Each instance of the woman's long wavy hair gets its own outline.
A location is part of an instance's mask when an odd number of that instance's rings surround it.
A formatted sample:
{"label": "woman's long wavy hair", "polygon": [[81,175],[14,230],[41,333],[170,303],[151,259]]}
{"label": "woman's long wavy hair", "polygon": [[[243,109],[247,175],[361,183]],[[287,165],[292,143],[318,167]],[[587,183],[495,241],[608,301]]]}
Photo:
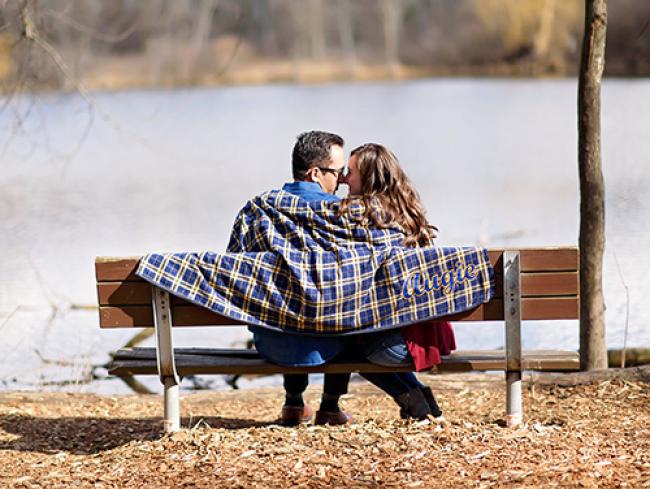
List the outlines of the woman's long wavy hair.
{"label": "woman's long wavy hair", "polygon": [[427,221],[426,212],[417,193],[409,179],[402,169],[396,156],[384,146],[372,143],[368,143],[354,149],[351,153],[351,157],[357,157],[357,167],[360,174],[362,195],[344,199],[341,206],[341,213],[346,212],[352,202],[359,201],[363,203],[363,217],[372,227],[385,228],[392,227],[396,224],[405,232],[405,238],[403,244],[407,246],[430,246],[437,235],[437,228]]}

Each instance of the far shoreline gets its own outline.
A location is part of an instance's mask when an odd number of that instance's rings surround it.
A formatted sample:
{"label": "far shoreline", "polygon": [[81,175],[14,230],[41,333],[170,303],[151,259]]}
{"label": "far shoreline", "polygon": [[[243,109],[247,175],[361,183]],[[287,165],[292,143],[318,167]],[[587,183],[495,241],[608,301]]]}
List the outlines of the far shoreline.
{"label": "far shoreline", "polygon": [[[355,85],[439,80],[507,81],[538,81],[577,80],[578,73],[567,73],[563,71],[540,69],[534,66],[506,65],[442,67],[438,68],[402,65],[392,68],[382,65],[357,66],[351,73],[338,64],[314,63],[301,65],[297,70],[285,62],[252,64],[220,74],[208,74],[196,79],[187,81],[171,78],[155,83],[143,77],[122,76],[101,71],[89,74],[77,81],[77,88],[70,83],[63,87],[48,85],[33,86],[28,90],[16,92],[22,94],[47,94],[51,93],[66,94],[77,93],[81,87],[85,92],[100,93],[113,93],[134,91],[151,92],[177,91],[199,89],[280,86],[308,86]],[[650,80],[650,76],[613,74],[604,77],[605,82],[609,80],[642,81]],[[0,99],[13,95],[10,88],[0,94]],[[11,80],[6,80],[5,87],[12,87]],[[116,72],[127,73],[131,70],[121,69]]]}

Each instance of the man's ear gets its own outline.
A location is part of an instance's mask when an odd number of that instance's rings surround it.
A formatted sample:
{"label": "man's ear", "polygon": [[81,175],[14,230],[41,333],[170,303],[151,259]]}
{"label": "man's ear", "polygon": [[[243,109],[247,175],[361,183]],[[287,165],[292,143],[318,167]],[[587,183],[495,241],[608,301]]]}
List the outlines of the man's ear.
{"label": "man's ear", "polygon": [[316,170],[312,167],[307,172],[304,180],[308,182],[315,182],[318,180],[314,179],[313,174]]}

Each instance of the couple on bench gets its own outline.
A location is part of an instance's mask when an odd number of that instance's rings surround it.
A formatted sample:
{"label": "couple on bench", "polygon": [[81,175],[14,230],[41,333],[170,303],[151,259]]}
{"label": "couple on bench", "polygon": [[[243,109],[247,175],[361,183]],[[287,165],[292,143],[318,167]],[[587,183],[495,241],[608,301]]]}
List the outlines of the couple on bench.
{"label": "couple on bench", "polygon": [[[376,245],[369,229],[392,230],[391,243],[406,247],[432,246],[437,229],[427,222],[424,208],[417,193],[392,152],[379,144],[364,144],[351,152],[347,166],[343,139],[338,135],[320,131],[311,131],[299,135],[292,154],[292,170],[294,181],[284,185],[282,191],[314,208],[326,207],[348,220],[357,231],[335,243],[319,242],[318,248],[333,251],[340,259],[339,264],[328,267],[326,261],[319,264],[320,270],[312,270],[314,282],[331,279],[345,263],[345,257],[341,257],[341,243],[345,248],[345,240],[352,238],[357,249],[367,236],[366,250],[372,254]],[[452,325],[446,321],[428,320],[402,327],[350,335],[299,334],[255,325],[248,327],[253,333],[256,348],[268,361],[285,366],[317,366],[337,359],[367,361],[384,366],[413,365],[417,371],[429,369],[440,363],[440,355],[446,355],[456,348]],[[404,373],[362,373],[364,378],[390,395],[399,407],[401,418],[425,419],[429,415],[439,417],[442,413],[430,388],[422,384],[412,372]],[[317,240],[327,240],[332,232],[329,221],[309,218],[303,222],[287,224],[287,216],[280,211],[272,220],[273,236],[265,247],[284,246],[276,237],[278,233],[292,243],[294,249],[312,248],[304,239],[303,232]],[[315,415],[314,423],[338,425],[352,423],[352,416],[339,409],[339,397],[347,393],[350,373],[325,374],[320,408]],[[303,402],[303,394],[308,384],[308,374],[285,374],[284,378],[285,400],[281,414],[282,425],[295,425],[310,421],[314,416],[313,408]],[[267,220],[257,219],[255,210],[248,204],[237,216],[228,248],[229,254],[260,251],[258,241],[241,237],[267,232],[253,227],[269,225]],[[419,277],[404,285],[404,295],[421,295],[434,286]],[[341,183],[349,187],[349,197],[342,200],[334,194]],[[315,307],[327,307],[327,296],[320,296]]]}
{"label": "couple on bench", "polygon": [[[421,201],[394,154],[379,144],[365,144],[352,151],[347,165],[341,136],[314,130],[300,135],[293,149],[292,164],[294,181],[250,199],[235,219],[226,253],[211,252],[151,253],[140,259],[137,275],[169,293],[250,327],[258,352],[270,362],[289,367],[315,366],[338,360],[353,362],[369,362],[383,366],[411,366],[417,371],[430,369],[456,346],[451,324],[439,318],[467,311],[491,300],[495,293],[494,274],[487,250],[469,247],[434,247],[435,228],[428,223]],[[403,418],[421,419],[442,414],[430,389],[419,382],[413,373],[362,373],[363,377],[390,395],[398,405]],[[338,408],[339,397],[347,392],[350,374],[325,374],[322,399],[314,421],[318,424],[348,424],[353,418]],[[314,418],[313,408],[304,404],[302,395],[308,384],[307,374],[291,374],[284,377],[286,397],[281,416],[284,425],[296,425]],[[349,197],[341,200],[333,194],[341,182],[349,187]]]}

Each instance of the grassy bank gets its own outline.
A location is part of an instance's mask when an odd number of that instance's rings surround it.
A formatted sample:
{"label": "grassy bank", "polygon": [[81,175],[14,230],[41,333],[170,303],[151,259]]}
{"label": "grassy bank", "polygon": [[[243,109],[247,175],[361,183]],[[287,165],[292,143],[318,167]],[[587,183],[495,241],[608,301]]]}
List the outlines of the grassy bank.
{"label": "grassy bank", "polygon": [[[519,487],[523,486],[646,487],[650,479],[650,370],[645,377],[617,378],[575,386],[575,377],[567,384],[527,382],[524,399],[527,424],[515,430],[503,427],[504,395],[502,376],[462,375],[424,378],[436,391],[447,419],[443,424],[398,421],[396,406],[376,389],[363,383],[353,384],[343,406],[357,418],[355,426],[282,428],[274,424],[281,402],[280,389],[193,394],[182,399],[185,430],[170,436],[160,436],[161,401],[155,396],[104,397],[80,394],[5,393],[0,395],[0,487],[341,487]],[[309,388],[308,399],[316,403],[318,389]]]}

